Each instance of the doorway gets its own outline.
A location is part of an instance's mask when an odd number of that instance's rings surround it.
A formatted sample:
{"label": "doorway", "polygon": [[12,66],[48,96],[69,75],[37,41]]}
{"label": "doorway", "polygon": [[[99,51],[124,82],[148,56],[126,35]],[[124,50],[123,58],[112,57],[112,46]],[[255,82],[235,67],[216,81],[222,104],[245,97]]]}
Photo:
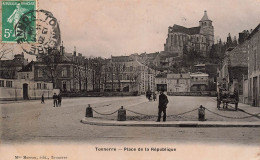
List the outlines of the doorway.
{"label": "doorway", "polygon": [[28,84],[24,83],[23,86],[23,98],[24,100],[28,100],[29,99],[28,94]]}

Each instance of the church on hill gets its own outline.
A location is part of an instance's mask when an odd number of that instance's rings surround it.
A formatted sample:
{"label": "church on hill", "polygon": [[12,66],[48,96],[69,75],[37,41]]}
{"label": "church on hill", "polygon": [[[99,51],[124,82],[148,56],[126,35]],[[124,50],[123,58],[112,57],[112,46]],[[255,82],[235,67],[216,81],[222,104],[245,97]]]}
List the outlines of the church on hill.
{"label": "church on hill", "polygon": [[184,53],[190,51],[195,51],[203,56],[207,56],[207,53],[209,53],[210,49],[214,43],[214,28],[212,24],[212,20],[208,19],[207,11],[204,11],[204,15],[200,21],[199,22],[199,26],[190,28],[186,28],[186,27],[174,24],[174,26],[170,26],[168,29],[168,36],[164,45],[164,51],[179,56],[183,56]]}

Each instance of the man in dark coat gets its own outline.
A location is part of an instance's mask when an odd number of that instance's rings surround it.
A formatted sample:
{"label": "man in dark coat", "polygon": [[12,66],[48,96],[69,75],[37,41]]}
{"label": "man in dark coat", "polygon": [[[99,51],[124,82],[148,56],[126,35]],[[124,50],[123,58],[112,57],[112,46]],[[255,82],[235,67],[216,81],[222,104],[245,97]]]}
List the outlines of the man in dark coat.
{"label": "man in dark coat", "polygon": [[60,94],[58,94],[58,105],[60,108],[62,100],[62,95]]}
{"label": "man in dark coat", "polygon": [[45,103],[44,100],[44,94],[42,94],[41,101],[41,103],[45,104],[43,103]]}
{"label": "man in dark coat", "polygon": [[160,93],[159,98],[159,100],[158,111],[159,109],[158,113],[158,117],[157,122],[160,122],[161,116],[162,111],[163,113],[163,120],[165,123],[166,119],[166,110],[168,102],[169,102],[167,96],[162,92],[164,92],[163,89]]}
{"label": "man in dark coat", "polygon": [[54,106],[52,107],[58,107],[58,95],[57,97],[56,93],[54,93],[53,98],[53,102]]}

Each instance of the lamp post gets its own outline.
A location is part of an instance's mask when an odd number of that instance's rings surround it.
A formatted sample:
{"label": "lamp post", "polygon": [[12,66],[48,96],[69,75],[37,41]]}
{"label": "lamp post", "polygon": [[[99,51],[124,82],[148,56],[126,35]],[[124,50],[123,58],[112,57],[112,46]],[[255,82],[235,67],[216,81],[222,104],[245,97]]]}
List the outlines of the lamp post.
{"label": "lamp post", "polygon": [[54,83],[54,75],[53,77],[54,71],[54,64],[52,62],[51,67],[51,75],[53,86],[53,88],[55,88]]}

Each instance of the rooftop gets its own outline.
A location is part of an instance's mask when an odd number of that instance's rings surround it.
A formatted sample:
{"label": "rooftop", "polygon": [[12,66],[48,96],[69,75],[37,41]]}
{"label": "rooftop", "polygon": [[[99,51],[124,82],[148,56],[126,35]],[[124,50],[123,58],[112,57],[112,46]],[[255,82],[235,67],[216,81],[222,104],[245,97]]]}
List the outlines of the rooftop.
{"label": "rooftop", "polygon": [[204,11],[204,15],[200,21],[211,21],[208,17],[207,12],[208,11]]}
{"label": "rooftop", "polygon": [[167,78],[172,79],[182,79],[180,78],[185,79],[189,79],[190,78],[190,74],[189,73],[185,73],[183,74],[167,74]]}
{"label": "rooftop", "polygon": [[169,32],[178,32],[185,33],[190,35],[199,34],[200,32],[200,26],[197,27],[187,28],[186,27],[174,24],[174,26],[172,27],[168,27],[172,30]]}

